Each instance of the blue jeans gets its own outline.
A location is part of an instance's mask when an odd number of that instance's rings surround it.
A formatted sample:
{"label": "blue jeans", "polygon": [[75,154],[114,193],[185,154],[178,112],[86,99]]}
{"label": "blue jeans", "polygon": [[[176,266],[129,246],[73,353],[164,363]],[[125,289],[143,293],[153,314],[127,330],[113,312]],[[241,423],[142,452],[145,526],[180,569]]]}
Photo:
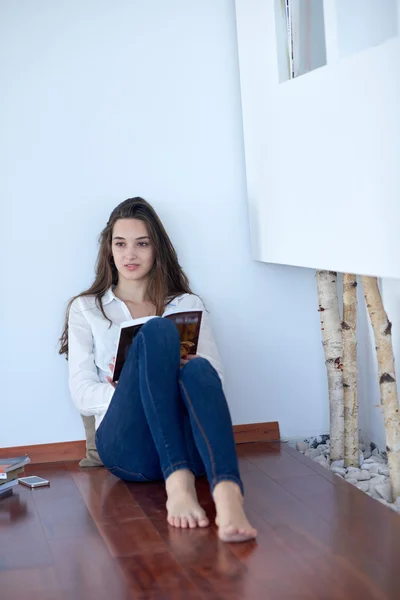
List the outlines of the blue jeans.
{"label": "blue jeans", "polygon": [[106,468],[123,480],[141,482],[165,479],[178,469],[189,469],[197,476],[206,473],[212,490],[219,481],[229,480],[237,483],[243,491],[239,470],[230,414],[218,374],[207,360],[199,357],[180,367],[180,341],[176,326],[166,319],[154,318],[143,325],[131,347],[110,405],[96,433],[96,445],[100,456]]}

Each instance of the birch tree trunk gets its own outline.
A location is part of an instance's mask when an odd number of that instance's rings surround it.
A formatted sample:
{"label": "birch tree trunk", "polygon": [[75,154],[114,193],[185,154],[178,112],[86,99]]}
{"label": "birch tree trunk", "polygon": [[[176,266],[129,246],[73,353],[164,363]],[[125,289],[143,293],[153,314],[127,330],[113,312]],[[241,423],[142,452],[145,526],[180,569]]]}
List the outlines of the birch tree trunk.
{"label": "birch tree trunk", "polygon": [[393,501],[400,496],[400,418],[394,360],[391,332],[391,324],[385,312],[376,277],[361,276],[368,311],[374,333],[377,356],[381,402],[384,416],[388,462]]}
{"label": "birch tree trunk", "polygon": [[330,457],[332,461],[343,459],[344,455],[344,416],[343,393],[342,362],[342,334],[337,291],[337,272],[321,271],[316,272],[320,319],[328,382],[330,411]]}
{"label": "birch tree trunk", "polygon": [[343,316],[342,329],[343,351],[343,380],[344,402],[344,463],[345,467],[352,466],[359,466],[358,406],[357,395],[357,348],[356,335],[357,313],[357,279],[355,274],[343,274]]}

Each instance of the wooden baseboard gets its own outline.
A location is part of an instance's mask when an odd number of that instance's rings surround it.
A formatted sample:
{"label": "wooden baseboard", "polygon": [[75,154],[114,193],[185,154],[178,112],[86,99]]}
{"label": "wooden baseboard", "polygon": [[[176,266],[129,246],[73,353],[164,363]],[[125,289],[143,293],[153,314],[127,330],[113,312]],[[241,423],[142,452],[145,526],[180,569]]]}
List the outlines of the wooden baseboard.
{"label": "wooden baseboard", "polygon": [[261,423],[238,425],[233,426],[235,440],[236,444],[267,441],[271,442],[280,440],[280,431],[278,422],[264,422],[266,423]]}
{"label": "wooden baseboard", "polygon": [[[31,460],[31,464],[59,462],[81,460],[85,455],[86,450],[84,439],[78,441],[64,442],[5,448],[0,448],[0,459],[23,455],[27,454]],[[271,422],[269,423],[262,423],[239,425],[233,426],[235,441],[237,444],[253,442],[268,441],[280,441],[280,432],[278,422]]]}
{"label": "wooden baseboard", "polygon": [[59,462],[75,460],[80,460],[85,456],[86,450],[85,440],[75,441],[24,446],[13,447],[9,448],[0,448],[0,458],[9,458],[15,456],[21,456],[27,454],[31,460],[31,464]]}

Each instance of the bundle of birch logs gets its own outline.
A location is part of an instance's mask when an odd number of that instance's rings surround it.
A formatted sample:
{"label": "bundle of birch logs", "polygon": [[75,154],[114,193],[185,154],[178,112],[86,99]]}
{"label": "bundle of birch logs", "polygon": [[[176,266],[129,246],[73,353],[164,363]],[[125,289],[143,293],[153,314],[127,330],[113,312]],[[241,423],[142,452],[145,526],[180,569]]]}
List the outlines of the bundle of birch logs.
{"label": "bundle of birch logs", "polygon": [[[343,319],[340,318],[336,272],[319,270],[316,275],[317,279],[318,297],[322,336],[328,382],[330,410],[330,458],[331,462],[343,459],[345,467],[359,467],[359,438],[357,384],[357,349],[356,334],[357,312],[357,276],[347,273],[343,275]],[[376,277],[360,276],[365,300],[374,334],[377,358],[381,405],[383,409],[386,439],[386,447],[393,503],[400,495],[400,417],[390,322],[386,314]]]}

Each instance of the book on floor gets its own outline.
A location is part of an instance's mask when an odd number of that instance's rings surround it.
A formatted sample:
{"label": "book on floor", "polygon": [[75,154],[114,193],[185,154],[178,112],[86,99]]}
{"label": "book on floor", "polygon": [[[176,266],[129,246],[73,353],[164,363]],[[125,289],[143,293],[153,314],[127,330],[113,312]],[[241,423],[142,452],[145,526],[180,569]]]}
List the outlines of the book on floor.
{"label": "book on floor", "polygon": [[[194,356],[197,352],[202,316],[202,310],[195,310],[193,311],[186,311],[178,312],[167,315],[163,318],[170,320],[176,325],[179,333],[181,344],[181,357],[190,354]],[[118,381],[125,361],[127,357],[131,344],[143,325],[148,321],[155,317],[142,317],[144,318],[134,319],[123,322],[120,326],[119,339],[118,339],[114,372],[113,377],[114,382]]]}
{"label": "book on floor", "polygon": [[24,467],[20,467],[6,473],[7,476],[6,479],[0,479],[0,487],[6,483],[13,480],[17,479],[23,472],[24,474]]}
{"label": "book on floor", "polygon": [[5,493],[9,491],[17,485],[18,485],[18,479],[14,479],[4,483],[1,485],[0,486],[0,496]]}
{"label": "book on floor", "polygon": [[0,459],[0,485],[3,480],[7,480],[8,474],[22,468],[30,462],[30,458],[26,455],[23,456]]}

